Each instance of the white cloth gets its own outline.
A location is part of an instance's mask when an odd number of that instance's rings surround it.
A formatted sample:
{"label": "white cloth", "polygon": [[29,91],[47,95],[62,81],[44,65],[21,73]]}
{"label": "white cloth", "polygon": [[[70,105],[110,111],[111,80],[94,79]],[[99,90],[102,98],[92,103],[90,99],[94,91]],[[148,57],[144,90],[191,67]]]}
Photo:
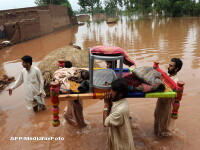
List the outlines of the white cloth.
{"label": "white cloth", "polygon": [[104,125],[108,127],[109,127],[109,135],[107,147],[106,149],[113,150],[135,150],[132,132],[129,119],[129,115],[128,104],[126,99],[121,99],[121,100],[114,102],[113,103],[110,114],[105,120],[105,121]]}
{"label": "white cloth", "polygon": [[0,25],[0,31],[3,31],[4,30],[4,26],[2,25]]}
{"label": "white cloth", "polygon": [[56,71],[55,71],[53,75],[55,79],[59,81],[59,83],[61,83],[63,89],[70,89],[70,85],[68,81],[68,80],[71,76],[72,78],[74,74],[77,70],[77,69],[76,67],[73,67],[69,68],[63,68]]}
{"label": "white cloth", "polygon": [[43,77],[41,72],[38,67],[32,66],[28,72],[25,68],[22,70],[20,75],[16,81],[11,87],[12,91],[13,90],[18,87],[23,83],[24,83],[24,96],[27,103],[27,108],[29,109],[33,109],[31,108],[37,105],[37,104],[38,103],[34,102],[34,96],[40,94],[38,93],[42,93],[42,98],[44,102],[45,93],[44,90],[44,82]]}
{"label": "white cloth", "polygon": [[[173,98],[158,98],[154,114],[155,119],[154,122],[154,133],[159,137],[168,136],[172,135],[172,124],[174,123],[174,119],[171,119],[171,113],[173,108],[172,103],[173,103],[175,99]],[[178,78],[177,75],[173,75],[175,76],[170,76],[171,79],[176,83],[178,82]]]}
{"label": "white cloth", "polygon": [[177,85],[178,80],[179,82],[177,74],[173,76],[170,76],[170,77]]}
{"label": "white cloth", "polygon": [[55,71],[53,75],[54,79],[58,80],[60,84],[60,91],[64,93],[67,92],[65,91],[70,89],[70,85],[69,80],[74,81],[80,83],[78,82],[82,82],[81,73],[82,69],[76,68],[77,67],[72,67],[70,68],[65,68],[59,69],[56,71]]}

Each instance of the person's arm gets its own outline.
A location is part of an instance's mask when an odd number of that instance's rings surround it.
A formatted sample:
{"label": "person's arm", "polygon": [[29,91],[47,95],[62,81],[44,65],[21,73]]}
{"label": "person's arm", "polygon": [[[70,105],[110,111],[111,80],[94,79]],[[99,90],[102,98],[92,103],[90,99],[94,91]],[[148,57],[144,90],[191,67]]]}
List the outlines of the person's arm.
{"label": "person's arm", "polygon": [[40,90],[38,95],[41,96],[42,96],[42,95],[44,88],[44,80],[41,72],[38,68],[37,73],[37,74],[39,82],[39,86]]}
{"label": "person's arm", "polygon": [[20,76],[18,78],[15,82],[7,91],[9,91],[9,95],[12,95],[12,91],[16,88],[20,86],[23,82],[23,73],[21,72]]}
{"label": "person's arm", "polygon": [[105,127],[105,119],[109,116],[112,104],[111,103],[111,96],[109,92],[107,92],[106,94],[105,92],[104,98],[104,102],[103,117],[103,124]]}

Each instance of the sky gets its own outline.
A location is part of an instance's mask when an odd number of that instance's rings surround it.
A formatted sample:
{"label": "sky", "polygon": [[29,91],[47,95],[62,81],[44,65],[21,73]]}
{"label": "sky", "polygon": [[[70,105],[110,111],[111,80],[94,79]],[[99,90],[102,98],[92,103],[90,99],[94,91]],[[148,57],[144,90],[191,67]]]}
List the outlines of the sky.
{"label": "sky", "polygon": [[[0,10],[13,9],[28,7],[33,7],[37,5],[33,2],[36,0],[0,0]],[[70,2],[73,9],[74,10],[78,10],[80,8],[78,4],[77,5],[78,0],[69,0],[69,2]]]}
{"label": "sky", "polygon": [[[0,10],[13,9],[28,7],[32,7],[37,5],[33,2],[36,0],[0,0]],[[74,10],[79,10],[80,8],[78,4],[77,5],[78,0],[69,0],[69,2],[70,2],[73,9]],[[198,1],[200,0],[195,0]]]}

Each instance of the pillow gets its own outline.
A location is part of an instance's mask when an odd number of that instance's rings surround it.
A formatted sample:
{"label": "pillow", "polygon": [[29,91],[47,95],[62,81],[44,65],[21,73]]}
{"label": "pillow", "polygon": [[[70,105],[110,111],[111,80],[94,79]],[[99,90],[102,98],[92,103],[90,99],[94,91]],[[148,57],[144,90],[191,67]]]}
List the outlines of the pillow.
{"label": "pillow", "polygon": [[105,55],[114,56],[118,56],[123,55],[124,57],[124,64],[128,65],[129,67],[136,64],[135,63],[135,62],[129,58],[128,54],[121,48],[114,46],[96,46],[92,48],[91,51],[92,54],[104,55],[105,57]]}
{"label": "pillow", "polygon": [[151,67],[143,66],[145,67],[141,67],[133,70],[133,75],[134,73],[137,77],[138,78],[144,82],[150,85],[152,85],[155,81],[158,82],[157,78],[161,78],[161,73],[157,71],[152,67]]}

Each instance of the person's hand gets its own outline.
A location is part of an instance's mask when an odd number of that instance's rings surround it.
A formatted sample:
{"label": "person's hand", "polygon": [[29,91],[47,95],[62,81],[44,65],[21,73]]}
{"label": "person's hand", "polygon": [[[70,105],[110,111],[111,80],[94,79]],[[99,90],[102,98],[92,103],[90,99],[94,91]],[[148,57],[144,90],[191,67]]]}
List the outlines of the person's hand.
{"label": "person's hand", "polygon": [[12,89],[8,89],[7,91],[9,92],[9,96],[13,95],[12,94]]}
{"label": "person's hand", "polygon": [[110,105],[111,101],[111,96],[110,92],[106,92],[104,95],[104,104],[106,105]]}
{"label": "person's hand", "polygon": [[42,95],[42,93],[38,93],[40,94],[36,95],[41,97]]}

